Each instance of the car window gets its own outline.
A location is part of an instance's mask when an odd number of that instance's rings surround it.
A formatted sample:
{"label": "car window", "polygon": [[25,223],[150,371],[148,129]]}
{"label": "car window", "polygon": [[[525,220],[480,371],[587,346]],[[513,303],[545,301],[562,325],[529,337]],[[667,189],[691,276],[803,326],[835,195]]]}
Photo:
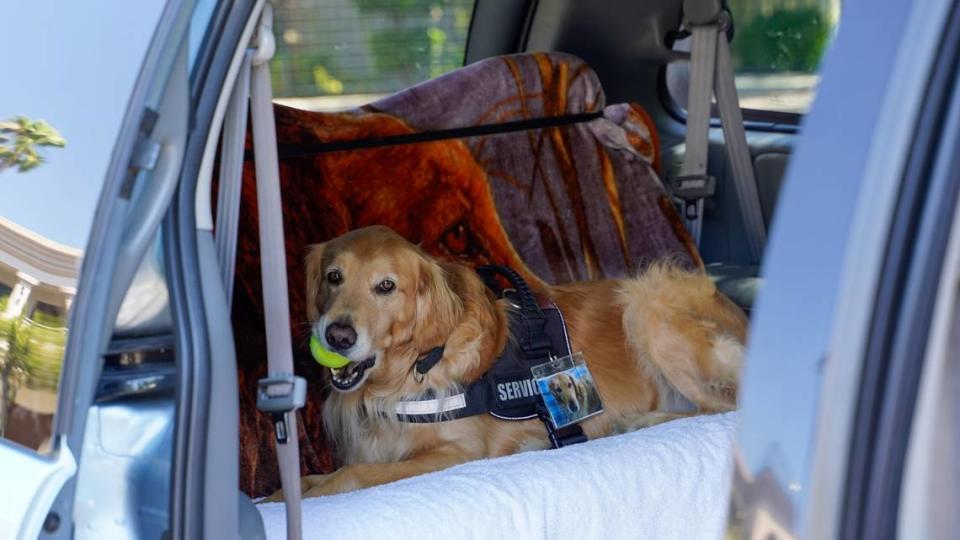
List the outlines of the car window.
{"label": "car window", "polygon": [[7,20],[18,21],[3,28],[7,44],[21,44],[6,50],[4,84],[0,85],[0,182],[5,196],[0,197],[0,438],[29,448],[43,450],[49,442],[65,345],[69,335],[68,320],[86,244],[103,182],[132,89],[164,3],[159,0],[89,4],[40,0],[12,4],[4,10]]}
{"label": "car window", "polygon": [[271,63],[274,95],[280,103],[311,110],[340,110],[369,103],[380,97],[462,66],[474,0],[405,0],[401,2],[385,2],[381,0],[295,0],[276,4],[274,10],[274,31],[277,38],[277,51]]}
{"label": "car window", "polygon": [[[729,5],[734,21],[734,36],[730,47],[741,108],[751,111],[801,114],[807,111],[813,99],[819,79],[818,71],[821,59],[835,33],[840,15],[840,0],[798,0],[794,1],[730,0]],[[671,97],[681,107],[686,108],[687,63],[675,63],[668,67],[667,82]],[[689,50],[689,37],[674,43],[674,49]],[[747,113],[747,118],[764,116]]]}

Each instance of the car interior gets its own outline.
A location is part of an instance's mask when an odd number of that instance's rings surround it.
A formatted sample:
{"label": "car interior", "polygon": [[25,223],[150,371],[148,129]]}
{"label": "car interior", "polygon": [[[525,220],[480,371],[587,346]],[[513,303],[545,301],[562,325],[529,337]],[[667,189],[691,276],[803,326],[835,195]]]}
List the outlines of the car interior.
{"label": "car interior", "polygon": [[[708,174],[716,178],[716,192],[705,201],[701,240],[698,247],[684,227],[680,212],[670,199],[669,178],[678,175],[685,156],[685,94],[689,68],[679,59],[689,47],[681,1],[606,2],[602,8],[575,1],[527,2],[481,0],[473,4],[462,67],[341,113],[275,104],[292,334],[296,369],[311,383],[306,405],[299,415],[305,433],[300,446],[302,463],[308,473],[327,473],[335,469],[330,447],[324,442],[321,415],[323,370],[308,356],[302,259],[308,247],[365,225],[386,224],[434,254],[475,264],[498,263],[520,268],[531,282],[562,283],[566,281],[627,275],[649,262],[666,256],[689,266],[704,265],[719,287],[748,313],[762,284],[758,257],[750,251],[732,171],[718,119],[713,120],[709,138]],[[232,314],[240,383],[241,489],[253,498],[268,495],[280,486],[270,418],[256,410],[256,381],[266,374],[255,183],[250,147],[244,166]],[[769,229],[800,114],[779,111],[748,111],[744,124],[765,225]],[[324,17],[326,6],[300,8],[299,17]],[[282,27],[282,3],[275,13],[277,36],[299,27]]]}
{"label": "car interior", "polygon": [[[290,328],[295,372],[308,381],[307,401],[298,414],[301,473],[326,474],[337,468],[320,416],[327,374],[310,356],[305,312],[303,258],[308,247],[364,225],[387,224],[434,255],[473,264],[497,263],[514,267],[535,284],[631,275],[656,259],[667,258],[689,268],[702,267],[748,315],[762,286],[761,256],[752,252],[719,117],[710,121],[707,174],[715,179],[715,193],[704,198],[699,243],[685,226],[683,202],[672,196],[670,179],[679,176],[686,156],[686,100],[690,41],[681,0],[579,2],[574,0],[458,0],[416,3],[435,22],[459,13],[464,38],[458,63],[406,75],[404,86],[360,92],[340,100],[338,106],[309,104],[293,92],[283,93],[285,73],[307,70],[316,87],[337,90],[334,74],[293,55],[307,34],[301,29],[313,21],[357,18],[378,9],[367,2],[276,1],[273,31],[279,46],[272,62]],[[220,399],[239,398],[236,442],[218,442],[239,452],[240,517],[246,537],[257,538],[259,516],[250,501],[269,495],[281,487],[273,421],[257,408],[257,381],[266,376],[268,350],[261,267],[256,168],[252,141],[247,133],[239,169],[225,161],[229,126],[225,126],[220,151],[212,147],[212,185],[197,190],[218,225],[227,208],[219,199],[225,170],[239,171],[236,244],[210,256],[236,263],[218,272],[227,288],[230,324],[218,338],[222,354],[236,356],[236,386],[225,376]],[[139,307],[144,316],[120,330],[107,360],[98,396],[103,423],[112,413],[122,423],[125,398],[174,392],[173,338],[155,332],[169,325],[171,315]],[[804,107],[761,110],[744,106],[743,122],[765,229],[774,222],[776,204]],[[741,2],[722,3],[733,19],[727,35],[749,31],[749,21],[800,5],[820,14],[824,2]],[[142,458],[170,463],[175,434],[156,430],[141,440]],[[144,262],[133,284],[166,300],[159,254]],[[169,401],[160,399],[151,407],[169,416]],[[343,48],[336,35],[325,39],[333,52]],[[161,512],[163,499],[142,504]],[[130,473],[147,478],[158,469]]]}

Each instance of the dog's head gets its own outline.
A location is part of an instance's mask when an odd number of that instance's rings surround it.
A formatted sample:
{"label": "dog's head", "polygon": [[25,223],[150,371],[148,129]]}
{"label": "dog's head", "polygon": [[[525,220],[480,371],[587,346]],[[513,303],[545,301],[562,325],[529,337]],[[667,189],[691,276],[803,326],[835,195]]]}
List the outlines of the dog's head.
{"label": "dog's head", "polygon": [[554,398],[570,412],[575,413],[579,412],[581,407],[580,391],[576,382],[568,373],[559,373],[551,378],[549,382],[549,389]]}
{"label": "dog's head", "polygon": [[452,328],[463,316],[463,299],[453,288],[448,270],[388,228],[376,226],[356,230],[323,244],[313,246],[306,257],[307,313],[313,336],[327,348],[348,358],[350,363],[339,369],[333,369],[332,384],[337,391],[350,392],[366,384],[397,386],[409,375],[417,353],[444,343]]}

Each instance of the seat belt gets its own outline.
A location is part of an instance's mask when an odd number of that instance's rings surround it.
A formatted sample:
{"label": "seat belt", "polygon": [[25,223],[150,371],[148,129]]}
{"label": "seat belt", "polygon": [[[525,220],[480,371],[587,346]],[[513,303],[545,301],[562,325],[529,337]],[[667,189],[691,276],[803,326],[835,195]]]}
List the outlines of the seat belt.
{"label": "seat belt", "polygon": [[688,111],[685,156],[680,175],[672,179],[671,186],[674,196],[684,201],[684,217],[689,231],[699,247],[702,229],[703,201],[715,192],[716,179],[707,174],[708,140],[711,112],[711,99],[715,94],[724,135],[725,146],[733,175],[734,185],[746,232],[751,257],[755,263],[759,263],[766,242],[766,232],[753,168],[739,105],[726,31],[731,19],[719,0],[684,0],[685,25],[692,34],[691,61],[687,107]]}
{"label": "seat belt", "polygon": [[272,6],[266,2],[255,39],[256,48],[251,60],[250,106],[256,176],[263,301],[268,359],[268,376],[258,382],[257,404],[259,409],[270,414],[274,427],[281,480],[286,510],[288,540],[301,540],[301,512],[300,469],[296,410],[305,405],[306,381],[294,375],[290,331],[285,248],[276,136],[269,66],[268,62],[275,52],[275,42],[272,30]]}
{"label": "seat belt", "polygon": [[751,255],[755,264],[760,263],[766,241],[766,232],[754,170],[747,143],[742,114],[736,88],[732,62],[726,36],[725,25],[718,25],[716,35],[716,68],[715,91],[727,153],[733,175],[735,188]]}
{"label": "seat belt", "polygon": [[[708,142],[711,113],[711,101],[716,60],[716,25],[697,25],[690,28],[692,36],[685,144],[685,153],[680,175],[671,179],[672,194],[684,201],[684,217],[688,230],[699,248],[701,235],[704,200],[715,192],[715,178],[707,174]],[[688,1],[684,5],[686,11]]]}

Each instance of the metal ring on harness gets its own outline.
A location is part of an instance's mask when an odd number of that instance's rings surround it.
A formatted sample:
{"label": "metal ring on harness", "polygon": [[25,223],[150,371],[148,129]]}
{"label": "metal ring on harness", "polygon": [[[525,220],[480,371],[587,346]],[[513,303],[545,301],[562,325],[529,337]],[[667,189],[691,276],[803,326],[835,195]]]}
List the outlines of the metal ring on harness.
{"label": "metal ring on harness", "polygon": [[508,293],[517,293],[516,289],[512,288],[506,288],[501,291],[501,297],[509,304],[516,309],[521,309],[521,305],[515,302],[509,298]]}

